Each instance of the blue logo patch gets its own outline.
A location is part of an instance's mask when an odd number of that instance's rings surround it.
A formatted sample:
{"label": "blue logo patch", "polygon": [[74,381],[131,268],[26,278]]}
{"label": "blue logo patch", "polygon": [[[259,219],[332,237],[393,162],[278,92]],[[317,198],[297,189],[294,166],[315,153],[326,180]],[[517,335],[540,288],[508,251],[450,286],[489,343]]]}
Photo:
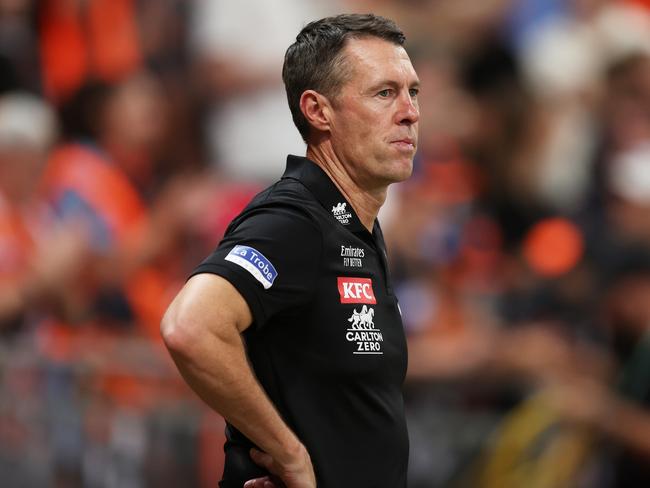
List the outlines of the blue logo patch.
{"label": "blue logo patch", "polygon": [[269,260],[261,253],[252,247],[240,245],[236,245],[229,253],[225,259],[242,267],[250,273],[262,284],[265,289],[269,289],[272,285],[278,274],[276,270]]}

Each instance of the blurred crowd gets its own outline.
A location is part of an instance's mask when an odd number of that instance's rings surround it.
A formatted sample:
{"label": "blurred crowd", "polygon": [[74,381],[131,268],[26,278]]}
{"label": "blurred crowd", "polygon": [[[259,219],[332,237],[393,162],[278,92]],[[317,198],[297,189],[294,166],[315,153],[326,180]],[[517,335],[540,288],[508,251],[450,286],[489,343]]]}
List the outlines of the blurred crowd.
{"label": "blurred crowd", "polygon": [[374,12],[394,19],[408,35],[407,48],[422,82],[420,140],[412,179],[392,188],[380,215],[409,342],[409,367],[405,396],[411,444],[409,479],[411,488],[462,487],[616,488],[650,486],[650,0],[238,0],[0,0],[0,478],[4,487],[106,487],[215,486],[222,469],[223,421],[187,390],[164,350],[157,330],[162,313],[191,270],[217,244],[229,222],[255,193],[282,174],[286,153],[304,154],[304,146],[291,120],[280,75],[284,51],[305,22],[338,12]]}

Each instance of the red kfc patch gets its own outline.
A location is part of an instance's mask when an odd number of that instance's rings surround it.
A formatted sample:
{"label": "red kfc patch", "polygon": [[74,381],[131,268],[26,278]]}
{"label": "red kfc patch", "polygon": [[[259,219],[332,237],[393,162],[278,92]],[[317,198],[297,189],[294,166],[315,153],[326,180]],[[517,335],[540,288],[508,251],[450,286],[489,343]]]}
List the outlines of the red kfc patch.
{"label": "red kfc patch", "polygon": [[340,297],[340,302],[345,304],[350,303],[377,304],[373,289],[371,278],[338,277],[337,280]]}

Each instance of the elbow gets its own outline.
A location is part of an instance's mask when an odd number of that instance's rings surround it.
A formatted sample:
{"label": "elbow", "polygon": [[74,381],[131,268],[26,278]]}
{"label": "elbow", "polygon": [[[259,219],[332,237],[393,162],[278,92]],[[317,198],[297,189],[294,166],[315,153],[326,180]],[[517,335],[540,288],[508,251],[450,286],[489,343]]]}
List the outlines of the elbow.
{"label": "elbow", "polygon": [[191,337],[192,335],[176,310],[173,303],[165,314],[160,325],[160,332],[164,343],[166,347],[173,356],[182,355],[190,355],[190,351],[193,342]]}

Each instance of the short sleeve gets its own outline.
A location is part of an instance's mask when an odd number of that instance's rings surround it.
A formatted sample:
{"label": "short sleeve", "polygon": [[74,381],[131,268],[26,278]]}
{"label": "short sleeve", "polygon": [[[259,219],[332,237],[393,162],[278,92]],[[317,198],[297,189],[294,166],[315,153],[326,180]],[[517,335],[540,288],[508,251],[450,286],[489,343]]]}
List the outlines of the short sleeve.
{"label": "short sleeve", "polygon": [[215,251],[192,272],[192,276],[201,273],[212,273],[224,277],[239,291],[250,307],[253,317],[253,325],[258,328],[263,326],[274,316],[296,310],[310,302],[313,294],[322,253],[322,236],[319,226],[301,209],[288,206],[279,206],[258,209],[248,212],[241,220],[231,227]]}

